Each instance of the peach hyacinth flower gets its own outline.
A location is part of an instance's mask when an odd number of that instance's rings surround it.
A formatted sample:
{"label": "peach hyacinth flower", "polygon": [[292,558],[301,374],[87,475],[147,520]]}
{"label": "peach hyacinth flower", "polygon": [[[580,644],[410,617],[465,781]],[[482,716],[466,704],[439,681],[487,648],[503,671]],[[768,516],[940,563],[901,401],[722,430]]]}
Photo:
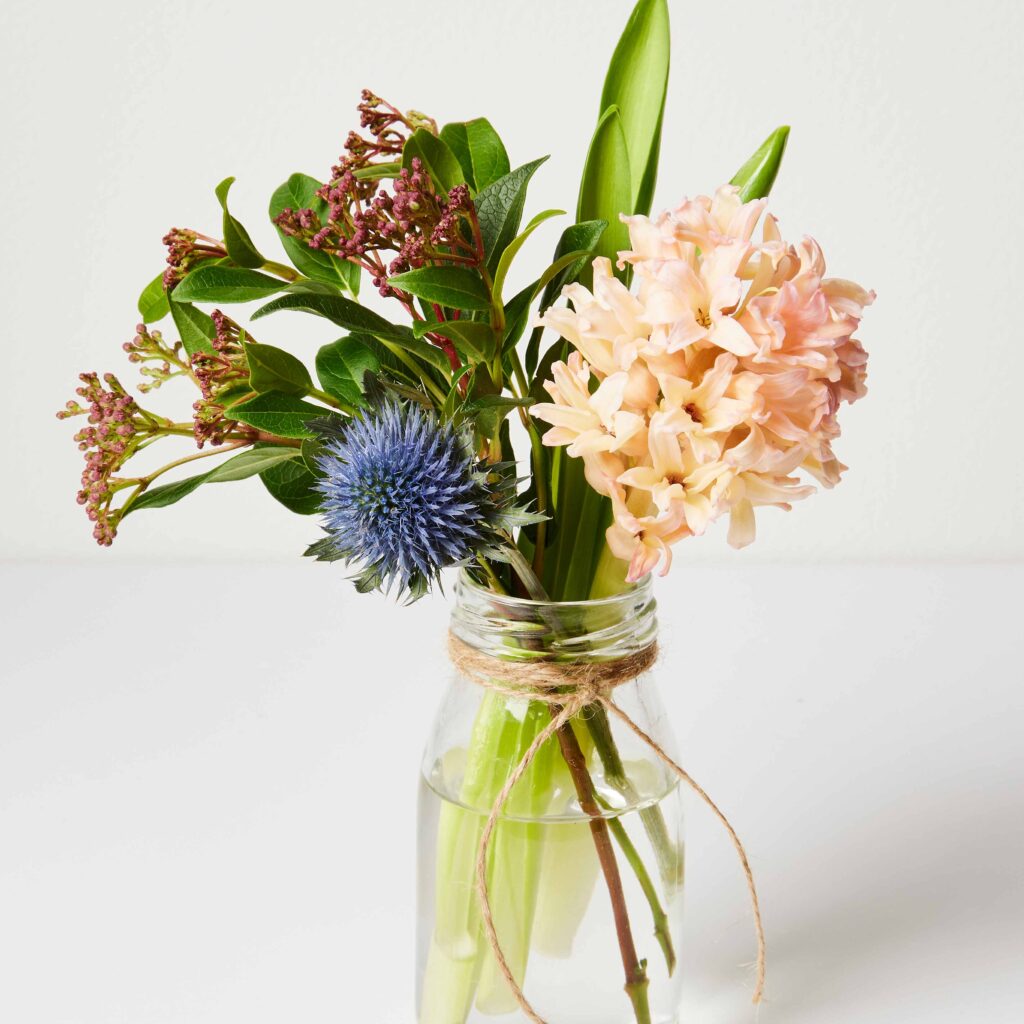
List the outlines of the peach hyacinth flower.
{"label": "peach hyacinth flower", "polygon": [[633,266],[635,294],[614,276],[608,259],[594,260],[592,291],[577,283],[562,290],[571,307],[551,308],[537,322],[556,331],[574,347],[566,362],[557,362],[544,386],[552,401],[533,406],[532,415],[552,425],[543,438],[545,445],[566,446],[568,455],[583,459],[589,485],[610,498],[615,519],[606,536],[614,555],[629,561],[629,580],[670,567],[672,544],[700,533],[723,513],[730,515],[729,543],[740,548],[755,539],[754,508],[769,505],[785,509],[815,490],[794,474],[802,470],[830,488],[845,468],[833,454],[832,443],[839,435],[838,408],[865,395],[867,353],[853,335],[874,295],[853,282],[826,277],[823,253],[811,237],[788,245],[771,215],[765,215],[759,241],[754,238],[767,201],[741,202],[737,188],[723,185],[712,197],[700,196],[654,218],[624,216],[632,249],[620,253],[619,267]]}

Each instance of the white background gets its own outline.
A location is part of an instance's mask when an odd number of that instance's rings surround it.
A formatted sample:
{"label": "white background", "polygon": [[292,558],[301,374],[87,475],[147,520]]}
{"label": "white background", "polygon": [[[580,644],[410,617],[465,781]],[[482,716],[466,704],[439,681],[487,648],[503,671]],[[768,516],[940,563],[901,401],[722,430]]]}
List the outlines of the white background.
{"label": "white background", "polygon": [[[529,209],[572,208],[605,65],[630,5],[610,2],[166,3],[6,3],[0,12],[4,313],[2,319],[0,582],[0,1020],[5,1024],[279,1024],[281,1020],[411,1022],[413,794],[420,744],[439,691],[445,606],[439,597],[406,611],[353,594],[337,573],[296,560],[316,526],[277,507],[255,481],[198,491],[180,506],[130,519],[112,551],[95,550],[75,495],[80,462],[68,425],[53,420],[83,368],[131,373],[118,346],[132,334],[136,293],[161,267],[160,236],[172,225],[217,229],[213,184],[235,173],[232,208],[268,253],[276,250],[264,213],[271,190],[297,169],[322,177],[339,152],[361,86],[448,120],[488,115],[517,163],[551,152],[531,190]],[[1024,583],[1018,409],[1024,359],[1019,317],[1024,9],[1017,2],[779,3],[672,3],[674,51],[657,208],[725,181],[775,124],[794,126],[772,207],[789,235],[814,234],[836,272],[879,291],[860,334],[872,355],[869,396],[846,414],[838,453],[852,468],[841,486],[788,513],[765,511],[754,548],[733,554],[719,532],[686,546],[660,592],[666,647],[661,677],[688,766],[728,810],[751,849],[764,897],[772,961],[762,1024],[1016,1023],[1024,1019],[1021,646],[1017,612]],[[750,1022],[750,939],[741,877],[713,822],[691,805],[686,1024]],[[259,339],[313,350],[333,336],[320,323],[268,319]],[[550,250],[561,224],[537,233],[520,259],[533,270]],[[381,766],[377,737],[386,724],[396,732],[395,758]]]}

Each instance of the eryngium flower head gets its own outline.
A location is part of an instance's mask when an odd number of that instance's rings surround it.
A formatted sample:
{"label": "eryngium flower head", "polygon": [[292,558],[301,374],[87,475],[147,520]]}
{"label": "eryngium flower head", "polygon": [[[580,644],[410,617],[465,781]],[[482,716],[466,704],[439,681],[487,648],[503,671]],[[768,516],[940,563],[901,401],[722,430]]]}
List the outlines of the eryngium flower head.
{"label": "eryngium flower head", "polygon": [[322,560],[341,560],[361,567],[355,583],[360,591],[396,588],[414,600],[424,594],[443,569],[465,562],[486,539],[491,527],[492,496],[484,473],[476,470],[473,453],[456,427],[440,422],[434,414],[417,405],[406,405],[389,398],[377,409],[350,421],[340,435],[327,438],[317,462],[324,475],[317,486],[324,496],[321,506],[328,535],[306,552]]}

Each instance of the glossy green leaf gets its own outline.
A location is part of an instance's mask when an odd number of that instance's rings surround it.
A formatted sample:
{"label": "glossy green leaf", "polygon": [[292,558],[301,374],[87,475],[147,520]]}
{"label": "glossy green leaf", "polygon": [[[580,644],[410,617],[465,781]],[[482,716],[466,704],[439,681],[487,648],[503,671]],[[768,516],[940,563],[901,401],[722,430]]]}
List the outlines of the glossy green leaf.
{"label": "glossy green leaf", "polygon": [[550,218],[564,214],[565,210],[550,209],[544,211],[532,218],[525,229],[515,237],[502,254],[497,266],[493,279],[492,291],[496,302],[500,302],[502,294],[504,283],[513,260],[534,230]]}
{"label": "glossy green leaf", "polygon": [[169,300],[170,310],[184,348],[190,357],[199,352],[213,353],[212,341],[216,335],[216,328],[210,316],[190,303],[178,301],[175,294]]}
{"label": "glossy green leaf", "polygon": [[290,309],[316,314],[354,333],[370,335],[409,352],[427,364],[447,374],[451,371],[448,361],[440,350],[429,344],[418,340],[409,327],[391,324],[382,317],[357,303],[340,296],[292,293],[282,296],[257,310],[251,315],[254,320],[280,310]]}
{"label": "glossy green leaf", "polygon": [[416,336],[421,337],[428,333],[435,333],[451,339],[459,353],[467,362],[475,363],[486,360],[493,356],[494,344],[494,330],[488,323],[463,319],[440,322],[418,321],[413,325]]}
{"label": "glossy green leaf", "polygon": [[407,140],[403,149],[402,166],[409,169],[413,159],[418,157],[429,175],[437,190],[444,193],[467,180],[460,162],[444,140],[436,136],[426,129],[418,128]]}
{"label": "glossy green leaf", "polygon": [[[360,266],[319,250],[312,249],[302,241],[287,235],[277,228],[284,249],[293,266],[307,278],[347,290],[354,295],[358,294]],[[312,209],[323,219],[326,215],[327,206],[316,194],[323,184],[307,174],[295,173],[272,194],[268,213],[272,221],[286,209]]]}
{"label": "glossy green leaf", "polygon": [[788,140],[790,130],[789,126],[781,126],[771,133],[758,149],[743,165],[731,180],[731,184],[739,187],[741,201],[746,202],[767,196],[770,192],[778,173]]}
{"label": "glossy green leaf", "polygon": [[469,310],[488,310],[491,304],[490,295],[479,273],[474,269],[458,266],[427,266],[389,277],[388,284],[423,299],[428,302],[452,309]]}
{"label": "glossy green leaf", "polygon": [[[563,232],[557,244],[553,257],[552,267],[560,268],[547,279],[538,309],[541,313],[552,304],[566,285],[575,281],[591,260],[608,225],[607,221],[598,219],[583,221],[567,227]],[[571,252],[578,256],[574,261],[565,261],[564,257]]]}
{"label": "glossy green leaf", "polygon": [[479,192],[475,201],[489,271],[493,274],[505,249],[514,239],[518,231],[523,212],[528,184],[534,173],[548,158],[542,157],[520,167],[490,184]]}
{"label": "glossy green leaf", "polygon": [[249,370],[249,381],[252,389],[260,393],[274,391],[300,396],[307,395],[314,386],[311,376],[302,362],[289,352],[274,346],[253,342],[246,342],[245,349]]}
{"label": "glossy green leaf", "polygon": [[261,299],[284,289],[288,283],[250,269],[204,263],[191,272],[177,285],[172,294],[177,302],[210,302],[225,303],[246,302]]}
{"label": "glossy green leaf", "polygon": [[449,124],[443,127],[440,134],[461,165],[465,179],[476,193],[510,172],[510,162],[502,141],[488,120],[483,117],[469,121]]}
{"label": "glossy green leaf", "polygon": [[163,283],[163,273],[161,272],[144,288],[139,297],[137,305],[143,323],[147,324],[154,323],[162,319],[169,311],[169,301]]}
{"label": "glossy green leaf", "polygon": [[613,54],[603,87],[600,110],[602,117],[612,106],[619,110],[630,168],[631,195],[629,204],[616,212],[649,212],[655,182],[670,59],[670,30],[667,0],[638,0]]}
{"label": "glossy green leaf", "polygon": [[269,391],[232,407],[232,418],[266,432],[289,438],[301,438],[312,435],[312,431],[304,424],[326,414],[323,408],[304,401],[293,395],[281,392]]}
{"label": "glossy green leaf", "polygon": [[401,161],[391,161],[372,164],[356,169],[353,173],[358,180],[378,180],[388,178],[398,178],[402,169]]}
{"label": "glossy green leaf", "polygon": [[241,452],[210,471],[167,484],[154,487],[145,491],[125,509],[124,515],[143,509],[166,507],[179,501],[205,483],[229,482],[245,479],[281,462],[298,458],[300,454],[297,449],[274,446]]}
{"label": "glossy green leaf", "polygon": [[249,268],[260,268],[266,261],[254,244],[244,226],[230,213],[227,203],[229,190],[236,179],[229,176],[216,187],[215,193],[223,212],[223,232],[225,247],[232,261],[242,267]]}
{"label": "glossy green leaf", "polygon": [[261,473],[260,477],[269,493],[289,510],[298,514],[311,515],[319,511],[322,495],[314,488],[318,478],[301,458],[280,463]]}
{"label": "glossy green leaf", "polygon": [[371,346],[357,335],[351,335],[339,339],[320,348],[315,359],[316,372],[321,386],[324,391],[353,406],[362,405],[364,376],[367,372],[376,373],[381,369],[381,362]]}
{"label": "glossy green leaf", "polygon": [[609,258],[614,265],[619,251],[630,248],[627,227],[620,221],[620,214],[632,210],[632,200],[630,167],[625,138],[618,110],[615,106],[609,108],[599,121],[589,149],[582,180],[577,210],[577,222],[604,220],[608,225],[600,237],[594,254]]}

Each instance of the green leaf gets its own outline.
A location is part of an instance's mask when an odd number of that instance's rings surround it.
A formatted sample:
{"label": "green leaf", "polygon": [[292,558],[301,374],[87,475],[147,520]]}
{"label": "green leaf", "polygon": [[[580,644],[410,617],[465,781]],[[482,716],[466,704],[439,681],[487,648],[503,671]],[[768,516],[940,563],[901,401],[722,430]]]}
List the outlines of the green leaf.
{"label": "green leaf", "polygon": [[269,391],[232,407],[231,414],[232,418],[266,432],[289,438],[300,438],[311,436],[312,432],[305,425],[308,421],[324,415],[323,408],[301,400],[293,395],[275,391]]}
{"label": "green leaf", "polygon": [[[574,282],[589,263],[608,225],[606,220],[588,220],[567,227],[562,234],[554,252],[552,267],[557,265],[559,269],[551,275],[545,286],[539,307],[541,313],[552,304],[566,285]],[[564,262],[564,257],[570,253],[576,253],[579,257],[574,261]]]}
{"label": "green leaf", "polygon": [[528,322],[530,308],[535,298],[548,283],[565,268],[581,262],[586,266],[590,255],[584,252],[576,251],[565,254],[549,266],[539,278],[514,296],[504,307],[506,325],[506,329],[501,348],[505,351],[517,343]]}
{"label": "green leaf", "polygon": [[[302,241],[287,235],[277,228],[283,247],[294,267],[307,278],[347,290],[354,295],[358,294],[360,268],[355,264],[319,250],[312,249]],[[272,220],[282,213],[284,209],[313,209],[323,221],[326,215],[327,205],[315,194],[323,185],[309,175],[295,173],[272,194],[268,212]]]}
{"label": "green leaf", "polygon": [[223,212],[223,232],[225,247],[232,261],[243,268],[257,268],[262,266],[266,261],[255,246],[245,228],[229,211],[227,203],[228,192],[236,179],[229,176],[216,187],[215,193]]}
{"label": "green leaf", "polygon": [[550,218],[565,214],[564,210],[550,209],[540,213],[530,220],[527,226],[507,247],[502,254],[494,275],[492,289],[495,301],[500,303],[504,282],[513,260],[525,242],[537,227]]}
{"label": "green leaf", "polygon": [[199,352],[213,353],[212,341],[216,335],[216,328],[211,317],[191,304],[179,301],[172,295],[169,300],[170,310],[184,348],[190,357]]}
{"label": "green leaf", "polygon": [[240,453],[218,466],[207,475],[206,483],[231,482],[241,480],[263,472],[275,465],[301,458],[300,450],[292,447],[276,446],[263,446]]}
{"label": "green leaf", "polygon": [[174,289],[173,298],[179,302],[216,302],[221,303],[246,302],[261,299],[284,289],[288,283],[250,269],[218,265],[203,264],[188,274]]}
{"label": "green leaf", "polygon": [[154,487],[143,492],[136,500],[125,507],[124,516],[142,509],[165,507],[175,503],[194,491],[206,481],[210,474],[204,473],[171,483]]}
{"label": "green leaf", "polygon": [[486,118],[478,118],[470,121],[448,124],[442,128],[440,135],[459,161],[466,179],[474,192],[478,192],[510,172],[510,165],[508,156],[500,137]]}
{"label": "green leaf", "polygon": [[377,355],[367,343],[357,335],[349,335],[322,347],[318,351],[315,362],[316,372],[323,390],[351,405],[358,406],[362,404],[363,383],[366,372],[376,373],[380,370],[381,362]]}
{"label": "green leaf", "polygon": [[309,515],[319,511],[322,496],[315,488],[318,477],[312,473],[302,458],[276,464],[259,475],[269,493],[289,510],[298,514]]}
{"label": "green leaf", "polygon": [[319,315],[344,328],[358,334],[367,334],[408,351],[423,361],[446,374],[450,373],[450,365],[442,352],[430,344],[417,340],[410,328],[390,323],[371,310],[341,296],[293,293],[282,296],[252,313],[253,320],[277,311],[287,309],[298,310]]}
{"label": "green leaf", "polygon": [[274,346],[253,342],[246,342],[245,348],[249,369],[249,379],[252,389],[258,392],[276,391],[299,396],[307,395],[314,386],[308,371],[301,361],[290,353]]}
{"label": "green leaf", "polygon": [[418,128],[407,140],[403,149],[402,162],[403,167],[409,168],[413,159],[418,157],[439,192],[447,192],[467,180],[460,162],[445,141],[423,128]]}
{"label": "green leaf", "polygon": [[161,320],[169,311],[169,302],[163,283],[163,273],[161,272],[142,291],[138,300],[138,310],[142,318],[143,323],[148,324]]}
{"label": "green leaf", "polygon": [[789,126],[781,126],[771,133],[758,149],[743,165],[731,180],[730,184],[740,187],[740,199],[744,202],[765,197],[769,194],[779,170],[786,147],[790,130]]}
{"label": "green leaf", "polygon": [[479,273],[467,267],[447,266],[427,266],[389,277],[388,284],[435,304],[453,309],[468,310],[488,310],[491,304],[490,295]]}
{"label": "green leaf", "polygon": [[534,173],[549,158],[543,157],[522,166],[493,182],[478,193],[475,202],[489,271],[493,274],[504,251],[517,234],[523,211],[528,184]]}
{"label": "green leaf", "polygon": [[620,214],[632,210],[630,166],[624,134],[618,108],[613,106],[607,109],[599,121],[590,146],[583,174],[577,210],[577,222],[601,219],[609,224],[602,234],[595,255],[605,256],[615,263],[618,251],[629,248],[628,230],[620,219]]}
{"label": "green leaf", "polygon": [[433,321],[416,321],[413,326],[415,336],[420,337],[428,333],[435,333],[448,338],[452,341],[460,355],[469,362],[474,363],[489,359],[493,354],[495,336],[493,328],[486,322],[461,319],[438,323]]}
{"label": "green leaf", "polygon": [[620,115],[630,169],[631,194],[629,204],[615,212],[649,212],[655,182],[670,59],[670,30],[667,0],[638,0],[617,45],[609,65],[603,89],[600,108],[602,119],[609,108],[616,107]]}

